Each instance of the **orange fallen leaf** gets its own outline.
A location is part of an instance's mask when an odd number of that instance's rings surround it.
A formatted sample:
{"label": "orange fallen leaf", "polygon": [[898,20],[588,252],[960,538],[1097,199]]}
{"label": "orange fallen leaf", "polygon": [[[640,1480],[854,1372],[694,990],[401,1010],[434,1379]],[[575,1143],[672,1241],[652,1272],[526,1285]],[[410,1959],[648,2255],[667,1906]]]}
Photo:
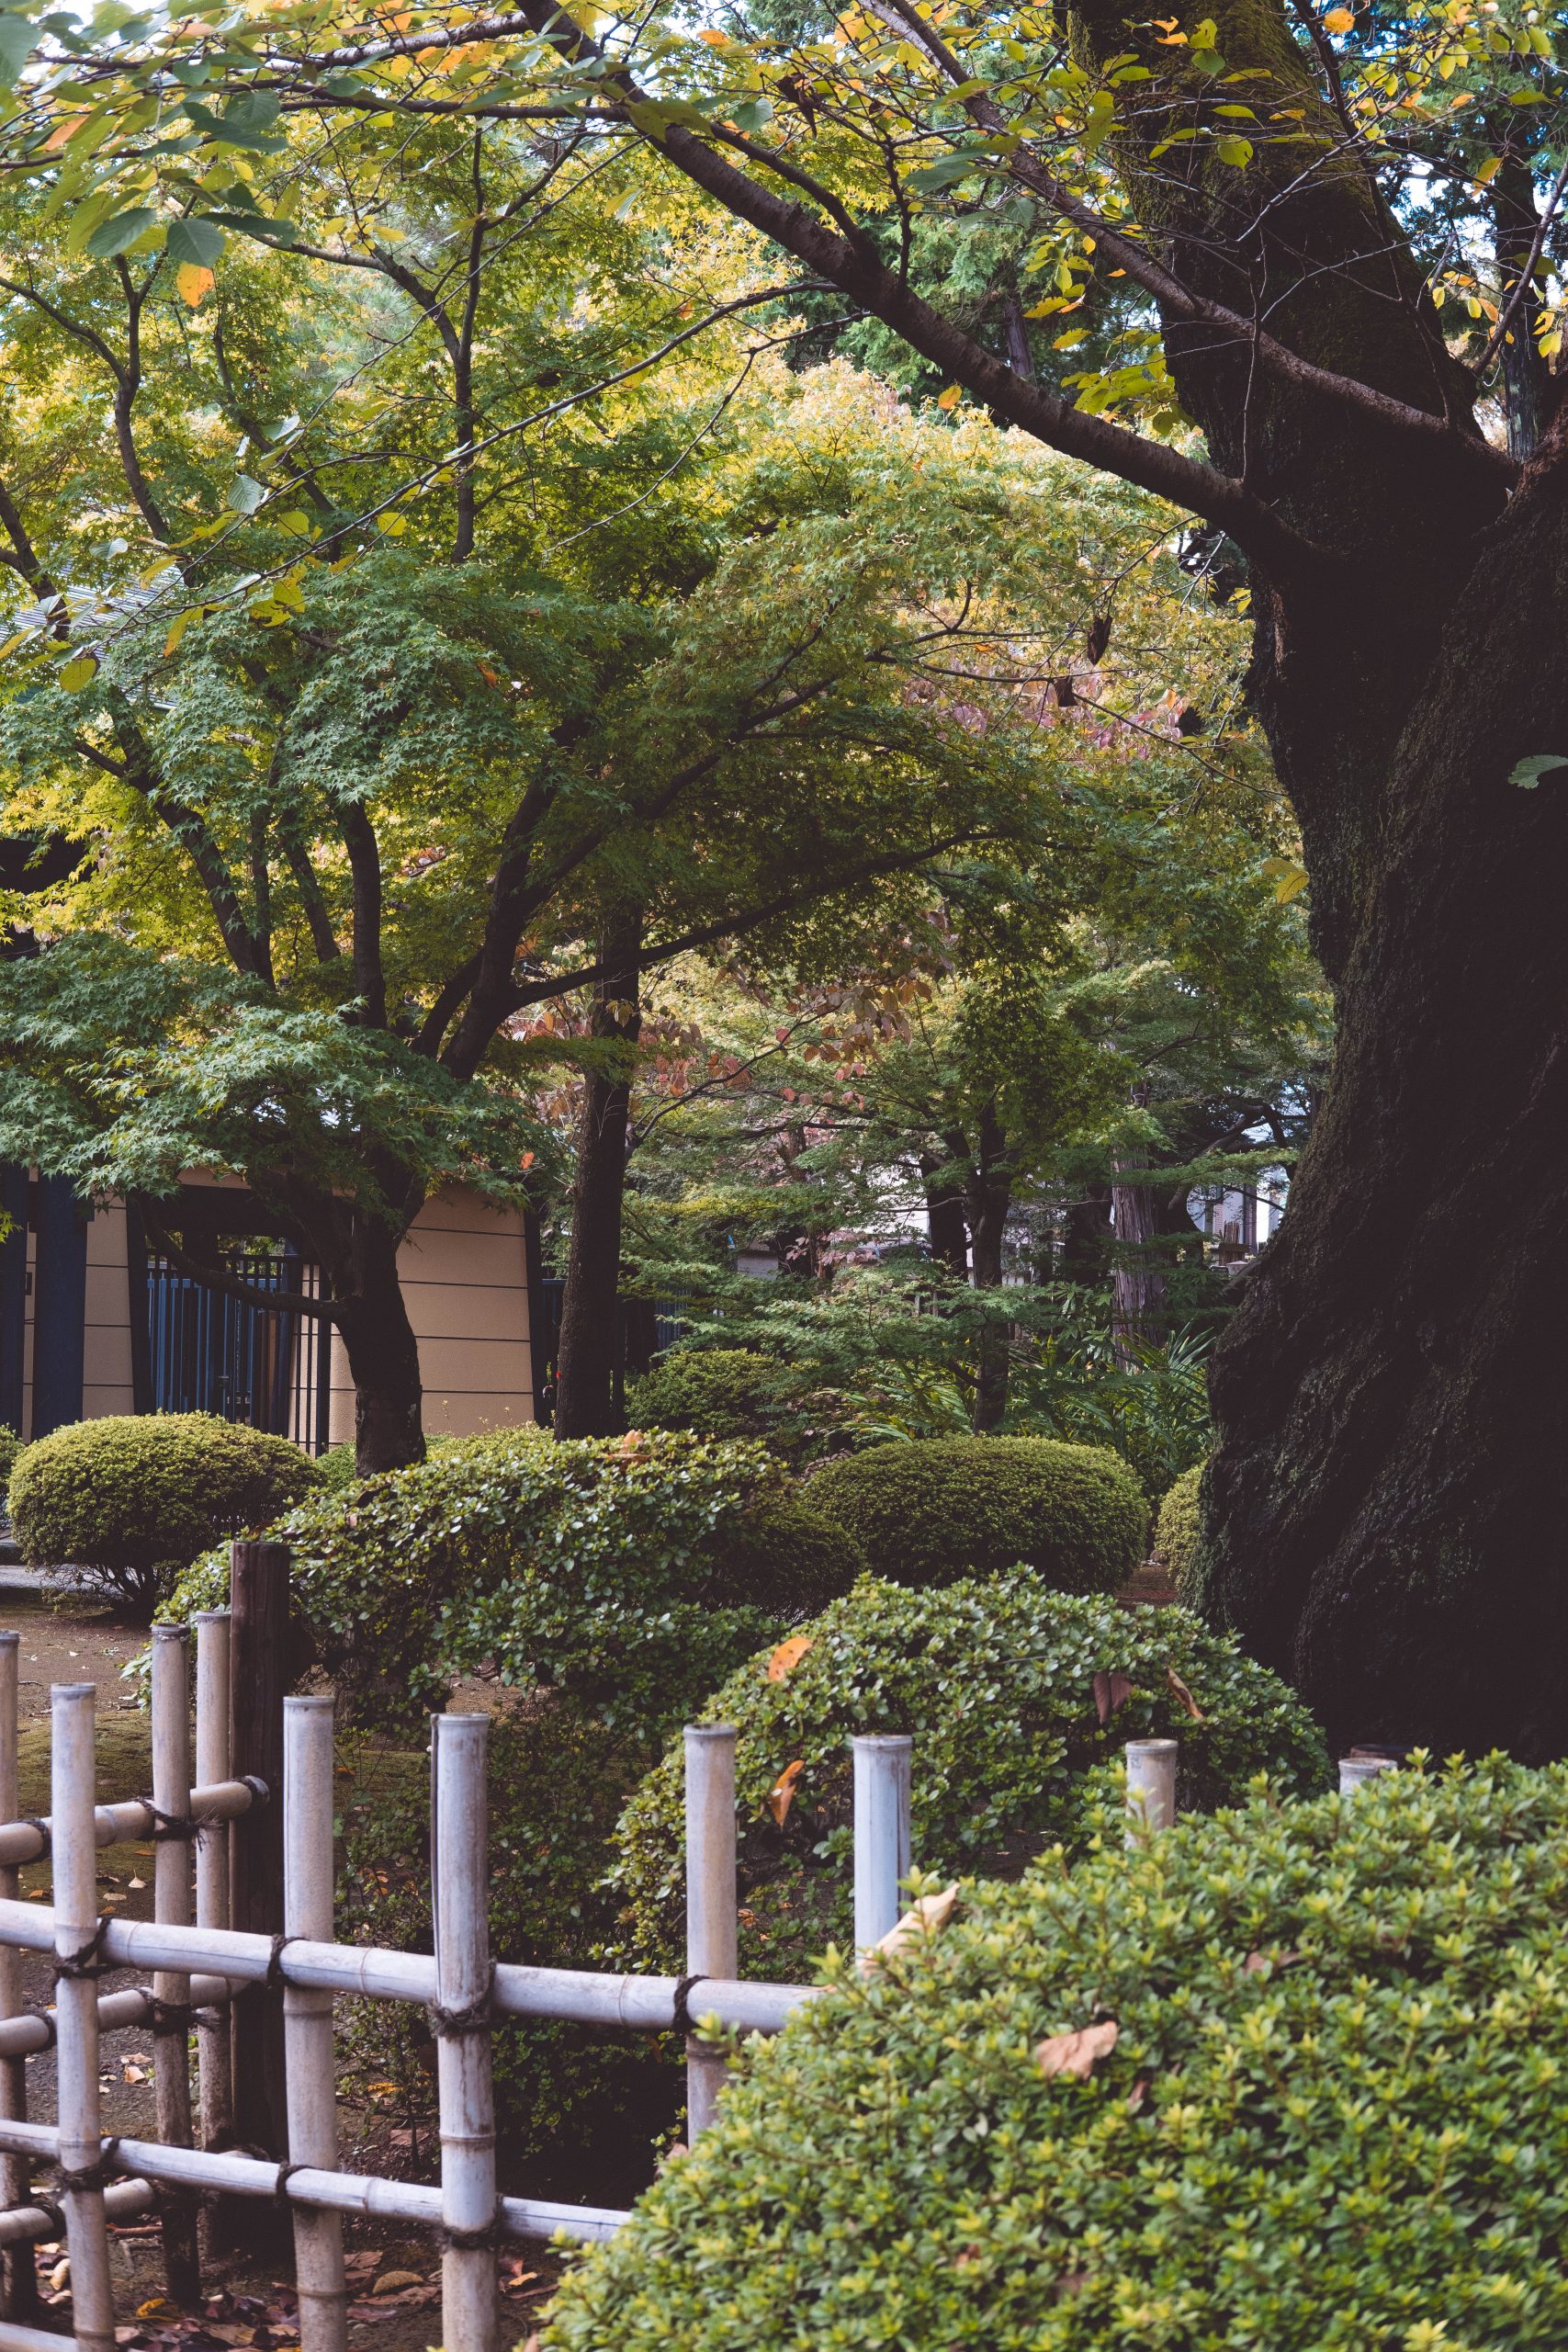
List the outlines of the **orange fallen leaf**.
{"label": "orange fallen leaf", "polygon": [[804,1759],[797,1758],[788,1765],[769,1792],[765,1801],[766,1808],[777,1825],[782,1827],[792,1805],[797,1782],[804,1769]]}
{"label": "orange fallen leaf", "polygon": [[1166,1671],[1168,1687],[1192,1721],[1199,1722],[1204,1720],[1203,1713],[1185,1682],[1173,1668],[1168,1666]]}
{"label": "orange fallen leaf", "polygon": [[1049,2078],[1089,2079],[1097,2062],[1111,2052],[1119,2039],[1119,2025],[1113,2020],[1104,2020],[1099,2024],[1047,2038],[1037,2046],[1034,2055],[1043,2074]]}
{"label": "orange fallen leaf", "polygon": [[783,1681],[814,1645],[814,1636],[802,1634],[790,1637],[778,1645],[770,1656],[765,1678],[772,1682]]}
{"label": "orange fallen leaf", "polygon": [[861,1954],[859,1965],[863,1973],[874,1969],[883,1959],[892,1957],[916,1939],[936,1933],[946,1924],[956,1904],[959,1890],[956,1882],[935,1894],[920,1897],[878,1941]]}

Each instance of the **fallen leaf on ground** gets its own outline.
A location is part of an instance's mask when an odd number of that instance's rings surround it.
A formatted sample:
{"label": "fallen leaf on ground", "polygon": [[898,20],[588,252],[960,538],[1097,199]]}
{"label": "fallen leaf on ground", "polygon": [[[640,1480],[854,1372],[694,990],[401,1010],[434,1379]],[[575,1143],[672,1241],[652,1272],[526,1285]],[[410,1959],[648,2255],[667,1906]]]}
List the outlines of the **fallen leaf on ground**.
{"label": "fallen leaf on ground", "polygon": [[783,1826],[793,1803],[797,1782],[804,1769],[804,1759],[797,1758],[788,1765],[769,1792],[765,1801],[766,1808],[777,1825]]}
{"label": "fallen leaf on ground", "polygon": [[884,1958],[891,1957],[919,1939],[933,1934],[944,1927],[955,1905],[959,1890],[956,1882],[935,1894],[920,1897],[874,1945],[860,1955],[862,1972],[874,1969]]}
{"label": "fallen leaf on ground", "polygon": [[1097,2062],[1111,2052],[1119,2039],[1119,2025],[1113,2020],[1104,2020],[1099,2024],[1047,2038],[1037,2046],[1034,2055],[1043,2074],[1049,2078],[1089,2079]]}
{"label": "fallen leaf on ground", "polygon": [[795,1635],[779,1644],[771,1654],[766,1671],[766,1679],[771,1682],[783,1681],[814,1645],[814,1637],[810,1635]]}
{"label": "fallen leaf on ground", "polygon": [[377,2278],[372,2292],[378,2297],[400,2292],[407,2288],[420,2286],[425,2283],[423,2275],[405,2269],[388,2269]]}
{"label": "fallen leaf on ground", "polygon": [[1186,1683],[1174,1668],[1168,1665],[1166,1671],[1168,1687],[1192,1721],[1201,1722],[1204,1720],[1203,1713]]}

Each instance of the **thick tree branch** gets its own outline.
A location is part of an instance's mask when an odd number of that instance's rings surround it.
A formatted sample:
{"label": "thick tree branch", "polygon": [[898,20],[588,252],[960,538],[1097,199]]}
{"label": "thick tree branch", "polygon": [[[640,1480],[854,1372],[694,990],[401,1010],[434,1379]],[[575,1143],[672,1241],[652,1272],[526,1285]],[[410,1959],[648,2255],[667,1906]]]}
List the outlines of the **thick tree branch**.
{"label": "thick tree branch", "polygon": [[174,1239],[162,1219],[161,1211],[145,1193],[129,1195],[156,1249],[188,1276],[248,1304],[273,1311],[304,1315],[335,1326],[342,1319],[335,1301],[301,1293],[270,1290],[248,1283],[225,1269],[195,1257]]}
{"label": "thick tree branch", "polygon": [[349,800],[341,804],[338,813],[350,865],[353,889],[352,955],[356,988],[364,1008],[358,1018],[363,1026],[386,1027],[386,990],[381,943],[382,882],[379,851],[369,818],[360,801]]}

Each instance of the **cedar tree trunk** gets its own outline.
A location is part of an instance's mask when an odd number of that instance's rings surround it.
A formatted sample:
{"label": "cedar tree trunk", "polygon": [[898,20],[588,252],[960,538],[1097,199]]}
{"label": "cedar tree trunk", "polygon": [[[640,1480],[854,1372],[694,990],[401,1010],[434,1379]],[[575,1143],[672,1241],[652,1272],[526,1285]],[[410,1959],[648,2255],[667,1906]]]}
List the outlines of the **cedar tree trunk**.
{"label": "cedar tree trunk", "polygon": [[638,970],[641,944],[641,912],[622,910],[606,921],[600,950],[610,969],[596,988],[592,1034],[614,1050],[608,1064],[585,1074],[572,1199],[572,1222],[562,1310],[554,1427],[558,1438],[607,1435],[615,1427],[618,1293],[633,1049],[639,1033]]}
{"label": "cedar tree trunk", "polygon": [[422,1418],[423,1392],[417,1344],[406,1310],[398,1272],[398,1237],[382,1225],[363,1217],[355,1221],[348,1250],[351,1271],[335,1270],[336,1316],[355,1391],[355,1468],[362,1476],[411,1464],[425,1458]]}
{"label": "cedar tree trunk", "polygon": [[968,1268],[968,1237],[963,1194],[958,1177],[946,1159],[940,1160],[928,1157],[921,1159],[921,1174],[927,1206],[929,1239],[932,1260],[961,1281],[966,1278]]}

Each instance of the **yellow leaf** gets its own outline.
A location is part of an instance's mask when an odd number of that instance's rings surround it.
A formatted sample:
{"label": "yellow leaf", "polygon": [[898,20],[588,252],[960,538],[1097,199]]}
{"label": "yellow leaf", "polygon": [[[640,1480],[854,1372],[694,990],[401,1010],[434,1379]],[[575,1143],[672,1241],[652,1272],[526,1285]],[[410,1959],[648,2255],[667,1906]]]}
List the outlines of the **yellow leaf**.
{"label": "yellow leaf", "polygon": [[1473,176],[1479,185],[1487,185],[1501,167],[1502,157],[1494,155],[1487,158],[1478,166]]}
{"label": "yellow leaf", "polygon": [[1347,6],[1336,6],[1327,12],[1324,19],[1325,28],[1333,33],[1343,33],[1352,29],[1355,22],[1353,11]]}
{"label": "yellow leaf", "polygon": [[948,412],[954,410],[964,397],[963,388],[957,384],[947,387],[938,398],[937,404],[940,409]]}
{"label": "yellow leaf", "polygon": [[60,673],[60,684],[66,692],[75,693],[89,684],[96,673],[99,666],[96,657],[90,655],[77,656],[65,664]]}
{"label": "yellow leaf", "polygon": [[176,287],[182,300],[193,309],[198,306],[215,283],[213,272],[206,266],[188,262],[180,264],[176,270]]}
{"label": "yellow leaf", "polygon": [[89,118],[85,115],[78,115],[67,119],[58,123],[43,144],[42,153],[55,152],[66,143]]}
{"label": "yellow leaf", "polygon": [[1094,2026],[1050,2037],[1038,2045],[1034,2055],[1043,2074],[1049,2078],[1089,2079],[1096,2063],[1116,2047],[1120,2030],[1116,2021],[1107,2020]]}
{"label": "yellow leaf", "polygon": [[705,43],[716,48],[728,46],[728,36],[721,30],[710,28],[699,30],[698,38]]}
{"label": "yellow leaf", "polygon": [[395,513],[387,513],[377,517],[378,528],[385,534],[391,537],[401,536],[407,529],[406,517]]}
{"label": "yellow leaf", "polygon": [[0,647],[0,661],[5,660],[19,646],[28,640],[32,632],[25,630],[10,636]]}
{"label": "yellow leaf", "polygon": [[777,1645],[769,1657],[765,1679],[772,1682],[783,1681],[813,1646],[814,1637],[810,1635],[796,1635],[788,1638]]}
{"label": "yellow leaf", "polygon": [[795,1759],[781,1774],[767,1795],[765,1805],[776,1824],[782,1827],[791,1807],[798,1781],[804,1769],[804,1759]]}

